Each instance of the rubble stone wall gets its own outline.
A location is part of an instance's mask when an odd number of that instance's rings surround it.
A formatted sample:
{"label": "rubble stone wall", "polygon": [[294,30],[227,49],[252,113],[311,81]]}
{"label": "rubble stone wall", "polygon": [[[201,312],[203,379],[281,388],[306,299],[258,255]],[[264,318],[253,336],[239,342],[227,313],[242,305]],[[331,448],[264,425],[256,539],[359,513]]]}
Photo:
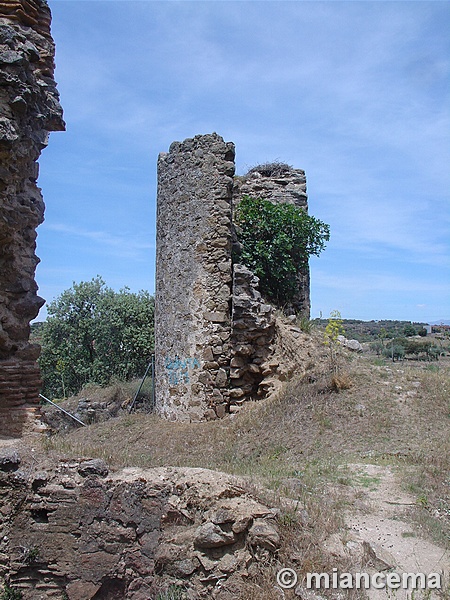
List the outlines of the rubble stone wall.
{"label": "rubble stone wall", "polygon": [[[261,503],[246,492],[242,481],[228,475],[197,468],[158,468],[146,470],[130,468],[108,475],[108,466],[100,459],[41,464],[35,460],[22,463],[19,451],[11,448],[2,451],[0,446],[0,596],[4,581],[10,590],[25,600],[63,599],[72,600],[147,600],[162,597],[171,585],[183,586],[191,600],[209,599],[226,600],[239,597],[251,570],[267,563],[280,547],[281,539],[277,523],[278,510]],[[297,501],[286,508],[300,513]]]}
{"label": "rubble stone wall", "polygon": [[50,34],[50,11],[45,0],[3,0],[0,4],[0,435],[20,435],[23,427],[34,415],[38,402],[38,395],[41,382],[36,362],[40,348],[29,343],[29,323],[37,314],[44,301],[37,294],[37,285],[34,278],[36,265],[39,261],[35,254],[36,227],[43,221],[44,205],[40,189],[37,185],[38,169],[37,159],[47,142],[49,132],[65,129],[53,74],[54,70],[54,44]]}

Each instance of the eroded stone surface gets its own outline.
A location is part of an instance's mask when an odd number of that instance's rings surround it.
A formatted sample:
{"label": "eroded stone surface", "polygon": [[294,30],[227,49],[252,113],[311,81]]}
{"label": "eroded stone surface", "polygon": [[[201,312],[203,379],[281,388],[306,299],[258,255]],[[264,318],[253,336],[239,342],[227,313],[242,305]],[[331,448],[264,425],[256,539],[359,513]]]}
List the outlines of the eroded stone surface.
{"label": "eroded stone surface", "polygon": [[148,600],[172,584],[183,585],[193,600],[213,597],[226,600],[225,589],[240,581],[241,587],[251,565],[277,550],[280,539],[275,519],[277,511],[258,502],[247,493],[240,480],[228,475],[207,470],[185,468],[125,469],[106,478],[95,475],[81,476],[79,462],[61,462],[54,469],[35,464],[26,466],[23,472],[0,472],[0,576],[14,589],[22,591],[24,600],[58,599],[83,600],[90,598]]}
{"label": "eroded stone surface", "polygon": [[49,132],[65,129],[53,74],[54,70],[54,45],[50,33],[50,11],[44,0],[3,0],[0,4],[0,404],[0,434],[20,434],[25,422],[35,413],[38,400],[38,393],[41,382],[36,360],[39,354],[39,347],[29,343],[29,323],[37,314],[44,301],[37,294],[37,285],[33,277],[38,260],[35,254],[36,227],[43,221],[44,205],[41,192],[37,185],[38,169],[37,159],[47,142]]}
{"label": "eroded stone surface", "polygon": [[173,143],[168,154],[161,154],[158,161],[157,261],[156,280],[155,348],[157,377],[156,400],[157,409],[166,419],[199,420],[205,418],[207,411],[227,402],[227,372],[229,365],[231,270],[231,203],[234,169],[234,145],[223,141],[216,133]]}

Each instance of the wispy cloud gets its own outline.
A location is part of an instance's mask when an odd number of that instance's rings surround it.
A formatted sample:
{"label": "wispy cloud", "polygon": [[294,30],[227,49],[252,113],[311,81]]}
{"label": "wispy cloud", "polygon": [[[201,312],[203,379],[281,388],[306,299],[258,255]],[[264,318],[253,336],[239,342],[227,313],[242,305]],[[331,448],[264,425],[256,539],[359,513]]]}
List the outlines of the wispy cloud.
{"label": "wispy cloud", "polygon": [[95,244],[96,252],[106,253],[110,256],[133,259],[138,259],[143,257],[143,251],[147,251],[155,248],[154,243],[137,239],[132,232],[120,234],[103,231],[82,229],[65,224],[59,223],[50,223],[46,227],[52,231],[62,235],[70,238],[79,238]]}
{"label": "wispy cloud", "polygon": [[[417,303],[441,309],[440,297],[448,300],[450,275],[450,97],[448,87],[450,65],[447,26],[450,15],[449,3],[389,2],[53,2],[53,31],[57,46],[57,77],[68,124],[68,133],[54,136],[43,156],[41,181],[48,208],[46,224],[39,229],[39,242],[50,268],[58,259],[57,245],[70,240],[71,256],[64,256],[78,275],[78,265],[88,273],[93,266],[121,280],[120,270],[136,282],[145,260],[153,270],[154,203],[156,192],[155,164],[158,152],[167,150],[171,142],[214,130],[236,144],[238,171],[277,158],[307,171],[311,213],[331,224],[332,238],[322,258],[312,264],[313,302],[325,305],[339,296],[354,315],[362,304],[379,315],[389,308],[382,293],[395,289],[397,310],[422,311]],[[408,300],[426,284],[433,300]],[[93,261],[85,249],[90,249],[98,261]]]}

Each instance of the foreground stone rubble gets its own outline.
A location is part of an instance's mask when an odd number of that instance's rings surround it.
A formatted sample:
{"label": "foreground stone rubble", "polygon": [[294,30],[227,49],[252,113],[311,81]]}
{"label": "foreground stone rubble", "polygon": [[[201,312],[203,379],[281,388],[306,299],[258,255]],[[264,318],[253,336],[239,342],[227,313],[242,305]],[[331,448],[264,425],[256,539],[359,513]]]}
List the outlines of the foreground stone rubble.
{"label": "foreground stone rubble", "polygon": [[24,599],[37,600],[48,598],[83,600],[94,598],[110,599],[149,600],[171,584],[183,586],[191,599],[210,598],[225,600],[237,597],[245,579],[260,560],[265,560],[279,548],[280,537],[276,523],[277,509],[271,509],[253,498],[235,477],[197,468],[157,468],[149,470],[131,468],[109,475],[107,466],[100,460],[67,463],[63,462],[50,471],[30,462],[22,465],[19,451],[9,448],[0,452],[0,577],[6,579],[10,588],[22,591]]}

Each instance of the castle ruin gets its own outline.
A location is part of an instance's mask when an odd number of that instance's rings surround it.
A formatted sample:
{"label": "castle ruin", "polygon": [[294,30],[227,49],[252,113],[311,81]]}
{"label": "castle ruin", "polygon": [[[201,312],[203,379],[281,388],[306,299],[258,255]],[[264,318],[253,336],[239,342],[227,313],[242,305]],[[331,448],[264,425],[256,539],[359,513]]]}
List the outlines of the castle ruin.
{"label": "castle ruin", "polygon": [[36,227],[43,221],[44,205],[40,189],[37,185],[39,155],[47,144],[49,131],[65,130],[54,77],[54,45],[50,32],[50,11],[45,0],[2,0],[0,7],[0,246],[0,435],[20,435],[25,424],[33,420],[38,406],[41,381],[36,361],[40,351],[40,347],[29,343],[30,321],[35,318],[44,302],[37,294],[37,286],[34,278],[36,266],[39,261],[35,254]]}
{"label": "castle ruin", "polygon": [[[236,411],[245,400],[264,396],[269,388],[265,379],[273,370],[266,364],[272,351],[275,332],[274,307],[264,302],[258,290],[258,278],[246,267],[233,261],[232,246],[236,242],[233,223],[233,209],[244,195],[264,198],[274,202],[291,203],[307,211],[306,181],[304,171],[289,168],[275,176],[255,167],[245,178],[235,178],[234,145],[214,133],[172,143],[168,153],[161,153],[158,162],[158,181],[155,352],[156,358],[156,409],[165,418],[184,421],[220,418],[227,413]],[[304,268],[299,279],[293,309],[309,317],[309,268]]]}

